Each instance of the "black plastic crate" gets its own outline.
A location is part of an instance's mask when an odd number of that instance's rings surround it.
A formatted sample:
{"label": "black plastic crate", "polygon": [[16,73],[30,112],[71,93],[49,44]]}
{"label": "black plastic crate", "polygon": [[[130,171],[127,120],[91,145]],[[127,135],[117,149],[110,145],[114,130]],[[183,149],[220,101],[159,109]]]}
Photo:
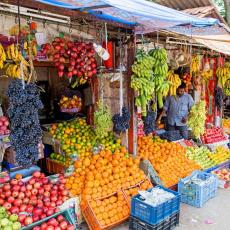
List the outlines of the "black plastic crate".
{"label": "black plastic crate", "polygon": [[176,212],[164,220],[157,224],[153,225],[148,224],[132,216],[130,216],[129,223],[129,230],[171,230],[175,228],[179,223],[179,220],[180,212]]}

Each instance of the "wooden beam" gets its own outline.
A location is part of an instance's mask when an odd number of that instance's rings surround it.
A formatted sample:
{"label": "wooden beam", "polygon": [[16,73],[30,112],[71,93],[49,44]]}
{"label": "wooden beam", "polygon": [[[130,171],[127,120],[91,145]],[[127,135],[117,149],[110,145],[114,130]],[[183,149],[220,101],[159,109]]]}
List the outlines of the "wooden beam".
{"label": "wooden beam", "polygon": [[[44,11],[62,15],[67,16],[74,19],[78,18],[81,19],[85,19],[97,21],[106,22],[114,26],[129,29],[133,29],[133,27],[132,26],[121,23],[115,22],[111,20],[106,20],[97,18],[97,17],[86,12],[82,12],[77,10],[73,10],[46,4],[32,0],[20,0],[20,6]],[[15,5],[17,5],[18,0],[1,0],[1,3],[5,3]]]}
{"label": "wooden beam", "polygon": [[127,84],[127,94],[128,108],[130,112],[131,117],[130,122],[130,127],[128,131],[128,147],[129,153],[133,153],[132,154],[136,153],[135,146],[135,124],[136,126],[135,117],[134,96],[134,92],[132,88],[130,87],[131,83],[132,68],[131,68],[134,62],[135,56],[135,43],[134,38],[133,36],[128,45],[128,51],[127,56],[128,54],[127,69],[127,79],[128,77]]}

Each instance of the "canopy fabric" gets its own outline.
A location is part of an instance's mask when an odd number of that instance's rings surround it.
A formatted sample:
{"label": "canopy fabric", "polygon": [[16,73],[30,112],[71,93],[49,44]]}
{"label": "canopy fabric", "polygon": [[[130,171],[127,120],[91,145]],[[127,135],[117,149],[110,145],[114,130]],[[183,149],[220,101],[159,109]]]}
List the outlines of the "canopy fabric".
{"label": "canopy fabric", "polygon": [[92,14],[97,17],[105,19],[112,20],[126,24],[135,26],[135,31],[139,34],[150,33],[157,30],[169,28],[178,25],[191,24],[194,26],[208,26],[213,25],[219,22],[217,19],[207,18],[198,18],[189,14],[182,12],[151,2],[143,0],[37,0],[37,1],[61,7],[72,9],[77,9],[82,11],[86,11],[90,14]]}
{"label": "canopy fabric", "polygon": [[215,50],[216,51],[230,56],[230,43],[221,41],[208,40],[206,39],[196,38],[195,41],[199,43],[204,45],[212,50]]}

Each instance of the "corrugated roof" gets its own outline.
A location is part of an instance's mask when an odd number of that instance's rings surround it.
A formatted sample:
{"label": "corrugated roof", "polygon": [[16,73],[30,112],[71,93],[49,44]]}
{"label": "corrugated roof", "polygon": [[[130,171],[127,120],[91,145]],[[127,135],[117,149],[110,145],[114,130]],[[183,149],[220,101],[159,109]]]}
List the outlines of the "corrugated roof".
{"label": "corrugated roof", "polygon": [[195,8],[199,7],[210,6],[212,5],[212,2],[209,0],[155,0],[154,2],[171,8],[179,10],[183,10],[191,8]]}
{"label": "corrugated roof", "polygon": [[206,7],[201,7],[186,9],[182,11],[192,15],[196,16],[200,18],[202,18],[206,16],[211,15],[214,11],[215,13],[215,7],[213,6],[204,6]]}

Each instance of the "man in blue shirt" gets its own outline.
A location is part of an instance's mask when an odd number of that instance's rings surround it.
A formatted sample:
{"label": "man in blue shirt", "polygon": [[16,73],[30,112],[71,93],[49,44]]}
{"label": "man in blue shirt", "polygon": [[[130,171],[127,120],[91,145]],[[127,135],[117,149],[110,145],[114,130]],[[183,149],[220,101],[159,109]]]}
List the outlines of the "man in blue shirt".
{"label": "man in blue shirt", "polygon": [[174,130],[179,130],[181,135],[184,139],[188,139],[188,132],[187,121],[189,112],[194,103],[192,96],[185,92],[186,85],[183,83],[178,87],[177,91],[177,95],[175,96],[169,96],[167,97],[165,102],[163,111],[160,115],[158,119],[159,123],[163,114],[166,114],[167,118],[167,130],[171,131]]}

